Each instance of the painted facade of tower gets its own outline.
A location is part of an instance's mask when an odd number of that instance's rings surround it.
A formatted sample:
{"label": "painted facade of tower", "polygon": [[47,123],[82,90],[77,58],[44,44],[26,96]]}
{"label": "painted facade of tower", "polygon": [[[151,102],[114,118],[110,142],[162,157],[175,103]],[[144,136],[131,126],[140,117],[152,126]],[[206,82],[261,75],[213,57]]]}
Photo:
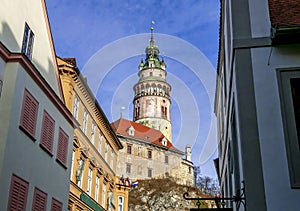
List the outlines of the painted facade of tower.
{"label": "painted facade of tower", "polygon": [[153,31],[153,27],[151,27],[151,33],[150,44],[145,48],[146,58],[144,62],[143,58],[139,65],[139,74],[138,72],[139,79],[138,83],[134,87],[135,96],[133,101],[134,107],[134,121],[136,122],[155,129],[160,130],[169,141],[172,142],[172,131],[171,118],[170,107],[171,103],[170,96],[171,87],[166,81],[166,65],[163,59],[159,59],[159,48],[154,43]]}

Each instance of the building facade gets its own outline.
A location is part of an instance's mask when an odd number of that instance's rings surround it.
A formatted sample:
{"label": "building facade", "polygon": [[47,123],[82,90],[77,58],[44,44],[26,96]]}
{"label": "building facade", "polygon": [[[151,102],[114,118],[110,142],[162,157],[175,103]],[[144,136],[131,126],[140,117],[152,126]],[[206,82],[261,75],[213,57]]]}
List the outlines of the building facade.
{"label": "building facade", "polygon": [[0,131],[0,210],[67,210],[69,181],[71,166],[73,131],[78,125],[64,104],[59,80],[54,48],[52,41],[45,3],[44,1],[13,1],[5,0],[1,2],[0,13],[0,115],[1,124]]}
{"label": "building facade", "polygon": [[117,174],[124,177],[129,178],[133,181],[140,179],[159,178],[169,177],[174,179],[177,183],[190,186],[194,186],[194,167],[191,158],[191,149],[188,145],[185,153],[178,149],[172,145],[172,133],[171,114],[170,107],[171,103],[170,96],[171,87],[166,80],[166,65],[163,58],[159,57],[159,48],[154,44],[153,27],[151,27],[150,44],[145,48],[146,58],[139,63],[139,79],[138,83],[134,85],[134,97],[133,104],[134,110],[133,121],[127,120],[122,118],[112,123],[112,126],[118,136],[124,147],[119,152],[119,156],[117,170]]}
{"label": "building facade", "polygon": [[116,174],[118,151],[123,148],[121,143],[111,127],[103,111],[87,85],[86,79],[82,77],[81,73],[76,66],[76,59],[65,59],[57,58],[61,82],[66,105],[80,125],[74,132],[72,164],[69,199],[69,210],[75,211],[80,210],[112,210],[128,211],[128,187],[123,186],[119,178]]}
{"label": "building facade", "polygon": [[[141,179],[162,178],[172,178],[179,184],[193,186],[194,184],[193,164],[190,158],[190,147],[187,147],[187,153],[182,152],[172,145],[172,144],[160,131],[126,119],[120,119],[112,123],[112,126],[118,136],[124,147],[119,152],[117,167],[117,175],[121,175],[126,179],[130,179],[131,182]],[[186,155],[184,159],[181,157]]]}
{"label": "building facade", "polygon": [[215,112],[218,122],[219,156],[217,160],[217,169],[221,187],[222,196],[229,197],[239,195],[244,192],[245,205],[241,204],[237,207],[234,202],[227,202],[227,207],[232,207],[236,210],[297,210],[300,197],[300,161],[299,138],[300,134],[299,125],[300,44],[300,14],[299,2],[290,0],[262,0],[258,1],[222,0],[221,5],[220,42],[215,103]]}

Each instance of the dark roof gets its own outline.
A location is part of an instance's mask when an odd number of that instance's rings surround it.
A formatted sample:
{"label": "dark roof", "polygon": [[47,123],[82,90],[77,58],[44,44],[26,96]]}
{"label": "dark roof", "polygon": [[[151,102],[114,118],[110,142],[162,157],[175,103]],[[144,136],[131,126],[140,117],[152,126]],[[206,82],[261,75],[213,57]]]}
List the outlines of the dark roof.
{"label": "dark roof", "polygon": [[269,10],[271,23],[273,27],[287,27],[300,26],[300,1],[298,0],[268,0],[269,6]]}
{"label": "dark roof", "polygon": [[[130,138],[136,139],[140,141],[144,142],[148,144],[152,144],[162,148],[166,148],[167,149],[172,150],[180,154],[184,154],[182,151],[173,146],[171,142],[163,135],[161,131],[154,129],[138,123],[125,119],[122,118],[112,123],[111,124],[112,127],[116,134],[124,136]],[[132,126],[134,130],[134,134],[133,136],[129,135],[128,130]],[[167,140],[167,145],[165,146],[161,143],[164,138]]]}

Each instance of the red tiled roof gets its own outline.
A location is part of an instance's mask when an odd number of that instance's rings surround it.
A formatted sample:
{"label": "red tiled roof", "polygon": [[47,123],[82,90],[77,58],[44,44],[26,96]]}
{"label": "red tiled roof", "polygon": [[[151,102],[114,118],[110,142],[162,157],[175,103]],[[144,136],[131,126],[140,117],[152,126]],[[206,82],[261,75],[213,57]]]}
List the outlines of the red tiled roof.
{"label": "red tiled roof", "polygon": [[[163,146],[162,142],[163,138],[165,138],[161,131],[154,129],[138,123],[128,120],[124,119],[120,119],[110,124],[112,127],[116,134],[134,138],[145,142],[150,144],[151,143],[161,147],[170,149],[175,151],[181,154],[185,154],[182,151],[173,146],[171,142],[166,138],[167,142],[167,146]],[[135,131],[133,136],[129,135],[128,130],[131,126],[133,127]]]}
{"label": "red tiled roof", "polygon": [[300,26],[300,1],[298,0],[268,0],[269,6],[269,10],[271,23],[273,27],[287,27]]}

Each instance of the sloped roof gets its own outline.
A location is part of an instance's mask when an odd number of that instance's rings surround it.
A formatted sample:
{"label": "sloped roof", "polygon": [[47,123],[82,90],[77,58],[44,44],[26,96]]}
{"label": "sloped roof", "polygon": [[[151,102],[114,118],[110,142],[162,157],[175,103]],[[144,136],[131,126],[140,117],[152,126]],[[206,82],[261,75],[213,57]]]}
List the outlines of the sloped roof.
{"label": "sloped roof", "polygon": [[[138,140],[149,144],[153,144],[162,148],[166,148],[170,150],[172,150],[178,153],[183,155],[184,153],[180,150],[173,146],[173,144],[166,138],[164,136],[160,131],[146,126],[126,119],[122,118],[112,123],[111,124],[112,127],[116,134],[124,136],[129,138],[133,138]],[[129,135],[128,130],[132,126],[134,130],[134,135]],[[165,146],[161,143],[164,138],[167,140],[167,145]]]}
{"label": "sloped roof", "polygon": [[287,27],[300,26],[300,5],[299,0],[268,0],[269,6],[269,10],[271,23],[273,27]]}

